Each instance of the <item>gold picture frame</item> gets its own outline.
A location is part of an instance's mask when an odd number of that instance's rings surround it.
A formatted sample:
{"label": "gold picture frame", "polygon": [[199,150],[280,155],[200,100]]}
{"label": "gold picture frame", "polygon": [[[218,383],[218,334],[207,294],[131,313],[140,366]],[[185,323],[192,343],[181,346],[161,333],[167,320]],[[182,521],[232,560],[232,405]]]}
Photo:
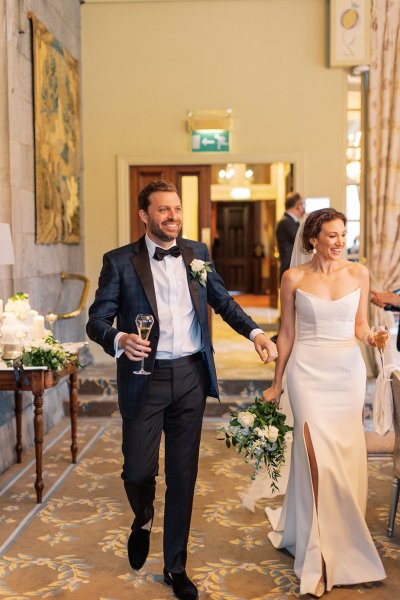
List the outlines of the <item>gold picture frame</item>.
{"label": "gold picture frame", "polygon": [[350,67],[370,64],[370,51],[371,4],[370,0],[330,0],[330,22],[329,35],[330,39],[329,50],[329,66],[334,67]]}
{"label": "gold picture frame", "polygon": [[80,116],[79,93],[79,73],[78,62],[60,43],[33,14],[28,13],[32,26],[34,94],[35,188],[36,224],[36,244],[52,244],[57,243],[76,244],[80,242]]}

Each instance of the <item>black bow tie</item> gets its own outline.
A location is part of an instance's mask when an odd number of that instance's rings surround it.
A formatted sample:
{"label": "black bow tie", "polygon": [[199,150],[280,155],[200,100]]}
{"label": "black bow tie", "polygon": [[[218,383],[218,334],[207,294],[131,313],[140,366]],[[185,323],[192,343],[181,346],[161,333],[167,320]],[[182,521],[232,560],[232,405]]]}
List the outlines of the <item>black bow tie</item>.
{"label": "black bow tie", "polygon": [[156,247],[154,255],[154,259],[158,260],[159,261],[163,260],[165,256],[170,255],[176,258],[177,257],[181,255],[181,252],[178,246],[175,245],[170,248],[166,250],[160,247],[156,246]]}

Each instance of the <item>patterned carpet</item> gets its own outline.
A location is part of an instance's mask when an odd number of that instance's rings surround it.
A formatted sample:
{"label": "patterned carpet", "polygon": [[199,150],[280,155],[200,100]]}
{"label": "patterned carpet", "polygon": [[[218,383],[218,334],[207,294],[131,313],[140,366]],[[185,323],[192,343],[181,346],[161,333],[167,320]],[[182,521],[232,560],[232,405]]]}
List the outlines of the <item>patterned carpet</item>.
{"label": "patterned carpet", "polygon": [[[33,488],[34,457],[32,451],[26,453],[23,465],[15,465],[0,477],[0,597],[16,600],[56,597],[71,600],[161,600],[174,598],[171,590],[164,585],[161,578],[163,563],[161,548],[163,496],[165,489],[163,478],[159,478],[155,520],[152,535],[150,556],[144,568],[138,573],[131,571],[126,556],[126,544],[131,517],[120,476],[120,418],[98,419],[79,420],[79,464],[73,467],[69,462],[69,429],[67,421],[62,422],[46,437],[44,461],[45,502],[36,506]],[[266,537],[268,526],[261,502],[253,514],[242,507],[237,494],[248,486],[251,468],[215,437],[216,422],[206,420],[203,435],[199,476],[196,492],[189,551],[188,571],[198,585],[201,599],[224,600],[281,600],[299,597],[298,583],[293,571],[293,559],[285,552],[273,550]],[[368,522],[388,575],[387,580],[380,584],[335,588],[328,596],[333,600],[349,600],[362,597],[366,600],[392,600],[399,597],[400,581],[400,513],[396,523],[395,538],[385,537],[391,488],[391,459],[383,458],[369,460],[370,482]],[[271,502],[274,507],[281,503],[278,497]]]}

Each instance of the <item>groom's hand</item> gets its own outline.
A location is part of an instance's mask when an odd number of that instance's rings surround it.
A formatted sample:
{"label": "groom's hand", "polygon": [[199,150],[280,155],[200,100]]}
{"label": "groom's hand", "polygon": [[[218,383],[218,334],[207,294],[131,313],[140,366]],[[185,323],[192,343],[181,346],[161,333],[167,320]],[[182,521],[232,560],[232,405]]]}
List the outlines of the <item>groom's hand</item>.
{"label": "groom's hand", "polygon": [[264,334],[259,333],[255,337],[253,341],[256,351],[259,355],[263,363],[266,364],[271,362],[275,360],[278,356],[277,348],[274,342],[273,342]]}
{"label": "groom's hand", "polygon": [[124,352],[129,359],[133,361],[140,361],[142,357],[147,358],[151,351],[150,344],[149,340],[142,340],[139,335],[135,334],[123,334],[118,341],[119,347],[124,349]]}

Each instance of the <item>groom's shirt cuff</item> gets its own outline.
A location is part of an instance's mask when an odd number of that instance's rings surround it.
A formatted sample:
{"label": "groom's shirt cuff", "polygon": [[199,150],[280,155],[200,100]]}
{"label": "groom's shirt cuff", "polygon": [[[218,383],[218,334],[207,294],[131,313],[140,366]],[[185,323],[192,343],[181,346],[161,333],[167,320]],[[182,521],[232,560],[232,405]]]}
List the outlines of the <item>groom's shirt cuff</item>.
{"label": "groom's shirt cuff", "polygon": [[262,329],[258,328],[251,330],[249,337],[250,340],[253,341],[255,337],[259,334],[264,334],[264,331]]}
{"label": "groom's shirt cuff", "polygon": [[119,359],[118,358],[123,354],[124,350],[124,349],[119,347],[118,344],[119,340],[124,334],[124,332],[118,332],[114,339],[114,342],[115,358]]}

